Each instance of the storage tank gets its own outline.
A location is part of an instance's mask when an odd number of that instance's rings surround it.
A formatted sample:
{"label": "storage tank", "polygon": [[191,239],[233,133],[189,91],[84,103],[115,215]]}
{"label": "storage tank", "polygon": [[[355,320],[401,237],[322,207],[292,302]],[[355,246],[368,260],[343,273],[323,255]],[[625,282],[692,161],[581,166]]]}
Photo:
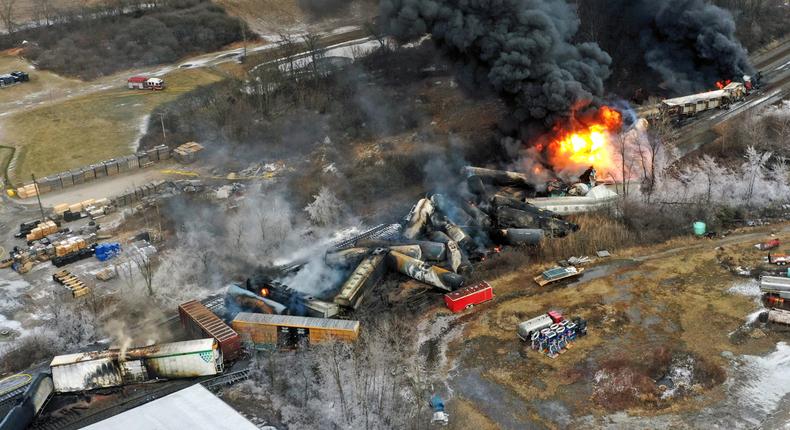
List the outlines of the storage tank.
{"label": "storage tank", "polygon": [[528,341],[531,339],[532,333],[539,331],[543,329],[551,326],[554,322],[546,313],[542,315],[537,317],[521,323],[518,325],[517,330],[518,336],[524,341]]}

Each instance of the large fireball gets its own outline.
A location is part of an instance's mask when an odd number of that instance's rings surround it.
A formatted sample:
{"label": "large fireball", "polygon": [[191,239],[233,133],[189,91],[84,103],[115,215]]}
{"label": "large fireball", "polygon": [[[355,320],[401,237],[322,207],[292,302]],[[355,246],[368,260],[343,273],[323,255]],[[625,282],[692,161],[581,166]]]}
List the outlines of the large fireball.
{"label": "large fireball", "polygon": [[615,159],[616,149],[612,142],[612,134],[618,132],[622,125],[622,113],[603,105],[595,114],[585,118],[573,118],[569,122],[555,127],[554,136],[546,149],[549,163],[553,166],[555,171],[559,171],[571,169],[577,170],[593,166],[601,172],[606,172],[616,167]]}

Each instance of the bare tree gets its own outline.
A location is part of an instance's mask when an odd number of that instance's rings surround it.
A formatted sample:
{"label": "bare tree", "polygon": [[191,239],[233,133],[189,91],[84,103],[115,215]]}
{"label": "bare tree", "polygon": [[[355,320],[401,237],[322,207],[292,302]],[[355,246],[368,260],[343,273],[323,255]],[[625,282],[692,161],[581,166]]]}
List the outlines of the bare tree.
{"label": "bare tree", "polygon": [[8,33],[13,33],[16,29],[16,0],[0,0],[0,21],[3,25]]}
{"label": "bare tree", "polygon": [[748,146],[745,157],[747,159],[742,168],[744,179],[747,183],[747,187],[745,192],[746,204],[750,206],[754,191],[754,187],[757,179],[764,175],[766,164],[773,154],[770,152],[761,153],[753,146]]}
{"label": "bare tree", "polygon": [[153,296],[155,292],[153,286],[153,279],[155,272],[153,258],[149,256],[145,255],[141,252],[136,252],[131,258],[138,272],[141,276],[149,296]]}

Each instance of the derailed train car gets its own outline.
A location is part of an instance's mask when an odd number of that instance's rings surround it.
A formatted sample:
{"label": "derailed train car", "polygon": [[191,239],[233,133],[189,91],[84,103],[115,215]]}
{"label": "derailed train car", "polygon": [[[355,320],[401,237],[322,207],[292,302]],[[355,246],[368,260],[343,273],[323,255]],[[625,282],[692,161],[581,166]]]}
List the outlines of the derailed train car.
{"label": "derailed train car", "polygon": [[186,378],[215,375],[223,372],[223,356],[216,339],[200,339],[187,341],[162,344],[139,348],[134,348],[123,351],[116,349],[71,354],[54,357],[50,364],[55,392],[73,392],[112,387],[161,379]]}
{"label": "derailed train car", "polygon": [[37,375],[27,388],[15,406],[11,408],[5,417],[0,423],[0,430],[26,430],[50,398],[54,391],[53,382],[51,375],[47,373],[42,373]]}

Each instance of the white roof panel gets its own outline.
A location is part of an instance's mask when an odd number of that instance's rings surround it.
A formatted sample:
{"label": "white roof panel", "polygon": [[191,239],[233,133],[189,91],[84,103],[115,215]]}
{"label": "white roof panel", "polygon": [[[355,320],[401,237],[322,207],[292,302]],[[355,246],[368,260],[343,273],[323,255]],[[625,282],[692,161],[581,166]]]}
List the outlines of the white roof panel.
{"label": "white roof panel", "polygon": [[257,430],[257,427],[239,413],[200,384],[196,384],[189,387],[143,405],[126,411],[107,419],[84,428],[86,430],[120,430],[135,429],[158,430],[186,429],[193,430]]}

